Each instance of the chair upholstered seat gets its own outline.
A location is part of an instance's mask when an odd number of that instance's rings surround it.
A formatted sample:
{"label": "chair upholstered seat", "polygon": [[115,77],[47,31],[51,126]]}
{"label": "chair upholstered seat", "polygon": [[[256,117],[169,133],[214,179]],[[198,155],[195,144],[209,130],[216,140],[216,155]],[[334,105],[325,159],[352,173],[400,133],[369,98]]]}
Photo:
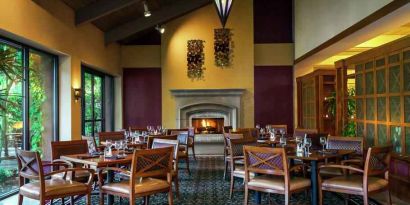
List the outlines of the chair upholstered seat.
{"label": "chair upholstered seat", "polygon": [[[329,188],[342,190],[355,191],[362,192],[363,190],[363,176],[359,175],[349,175],[345,176],[342,176],[336,177],[329,179],[323,181],[322,186],[323,189]],[[388,181],[384,179],[380,178],[372,177],[368,177],[368,191],[370,192],[385,188],[387,185],[388,187]]]}
{"label": "chair upholstered seat", "polygon": [[[45,180],[45,192],[46,196],[59,196],[72,193],[82,192],[86,193],[88,189],[88,185],[78,182],[69,180],[65,180],[57,178],[49,180]],[[31,198],[39,199],[41,193],[40,182],[36,182],[28,183],[20,187],[20,194]]]}
{"label": "chair upholstered seat", "polygon": [[343,175],[343,170],[339,168],[325,168],[320,170],[320,174],[324,175],[335,176],[339,176]]}
{"label": "chair upholstered seat", "polygon": [[[271,189],[283,191],[285,190],[285,185],[284,178],[282,177],[261,176],[256,176],[248,182],[248,186],[252,186],[257,187]],[[292,191],[305,188],[311,186],[311,183],[309,179],[298,177],[291,177],[289,183],[289,187],[290,191]]]}
{"label": "chair upholstered seat", "polygon": [[[137,194],[148,193],[153,191],[164,190],[169,189],[170,185],[167,181],[159,179],[153,178],[144,178],[141,180],[136,179],[135,189],[135,193]],[[110,183],[102,186],[103,191],[115,192],[125,194],[130,194],[130,190],[129,181],[123,181],[115,183]]]}
{"label": "chair upholstered seat", "polygon": [[[245,171],[244,166],[235,166],[235,169],[233,173],[234,176],[237,177],[241,178],[245,178]],[[254,173],[251,172],[250,175],[251,178],[254,177]]]}

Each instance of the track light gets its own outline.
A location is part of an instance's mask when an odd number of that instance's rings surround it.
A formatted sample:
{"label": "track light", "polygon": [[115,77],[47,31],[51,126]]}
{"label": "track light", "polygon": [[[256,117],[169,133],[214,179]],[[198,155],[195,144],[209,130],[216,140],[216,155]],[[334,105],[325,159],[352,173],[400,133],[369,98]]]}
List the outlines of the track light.
{"label": "track light", "polygon": [[165,28],[162,26],[161,26],[158,25],[154,28],[162,34],[165,32]]}
{"label": "track light", "polygon": [[147,4],[145,0],[143,3],[144,9],[144,16],[146,17],[150,17],[151,16],[151,12],[150,12]]}

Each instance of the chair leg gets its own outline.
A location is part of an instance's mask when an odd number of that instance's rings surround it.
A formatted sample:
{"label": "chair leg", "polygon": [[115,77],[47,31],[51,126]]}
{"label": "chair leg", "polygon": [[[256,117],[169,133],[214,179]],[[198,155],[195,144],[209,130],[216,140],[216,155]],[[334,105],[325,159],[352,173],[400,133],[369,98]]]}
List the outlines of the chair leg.
{"label": "chair leg", "polygon": [[388,197],[387,201],[388,205],[392,205],[391,194],[390,190],[388,188],[387,191],[388,196],[386,197]]}
{"label": "chair leg", "polygon": [[23,195],[20,195],[19,193],[18,198],[18,205],[22,205],[23,201]]}
{"label": "chair leg", "polygon": [[225,165],[224,176],[224,180],[226,180],[226,176],[228,171],[228,162],[225,158]]}
{"label": "chair leg", "polygon": [[178,177],[174,177],[174,183],[176,194],[176,196],[179,200],[179,184]]}
{"label": "chair leg", "polygon": [[99,204],[100,205],[104,205],[104,194],[100,192],[102,191],[100,189],[99,199],[100,197]]}
{"label": "chair leg", "polygon": [[231,172],[230,190],[230,199],[232,199],[233,192],[234,186],[234,177]]}
{"label": "chair leg", "polygon": [[346,194],[344,198],[345,200],[345,205],[348,205],[349,203],[350,195],[348,194]]}
{"label": "chair leg", "polygon": [[364,205],[368,205],[368,197],[366,193],[363,195],[363,203]]}
{"label": "chair leg", "polygon": [[192,153],[195,161],[196,161],[195,148],[194,143],[191,148],[192,149]]}
{"label": "chair leg", "polygon": [[186,165],[187,171],[190,176],[191,172],[190,174],[189,163],[189,158],[187,155],[186,161]]}
{"label": "chair leg", "polygon": [[86,203],[87,205],[91,205],[91,193],[90,193],[86,195]]}
{"label": "chair leg", "polygon": [[70,204],[73,205],[74,205],[74,196],[70,196]]}
{"label": "chair leg", "polygon": [[149,205],[150,196],[145,196],[144,199],[144,203],[145,205]]}
{"label": "chair leg", "polygon": [[244,205],[247,205],[248,203],[248,193],[249,195],[248,190],[247,186],[245,186],[244,199]]}
{"label": "chair leg", "polygon": [[285,194],[285,205],[289,205],[290,198],[290,194]]}
{"label": "chair leg", "polygon": [[[320,187],[318,191],[319,191],[319,205],[323,205],[323,191]],[[305,196],[306,198],[306,195]]]}
{"label": "chair leg", "polygon": [[169,205],[173,205],[173,196],[172,189],[171,187],[168,193],[168,203]]}

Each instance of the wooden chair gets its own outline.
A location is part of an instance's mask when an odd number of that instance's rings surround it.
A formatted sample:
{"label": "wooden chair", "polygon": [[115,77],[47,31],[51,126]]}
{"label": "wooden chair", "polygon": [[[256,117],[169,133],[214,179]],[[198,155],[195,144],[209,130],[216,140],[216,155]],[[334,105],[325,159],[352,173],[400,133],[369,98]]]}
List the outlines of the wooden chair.
{"label": "wooden chair", "polygon": [[319,171],[325,168],[337,168],[362,174],[351,174],[349,173],[345,175],[323,180],[320,174],[318,178],[319,186],[319,192],[320,204],[323,204],[323,191],[326,191],[342,193],[349,195],[362,195],[363,199],[364,205],[368,205],[368,196],[369,194],[388,190],[388,204],[391,204],[391,197],[389,189],[388,172],[390,165],[392,146],[384,146],[382,147],[372,147],[368,149],[364,166],[364,170],[356,167],[343,165],[324,165],[319,167]]}
{"label": "wooden chair", "polygon": [[243,153],[243,146],[246,145],[256,145],[256,141],[255,140],[243,139],[233,139],[227,138],[229,152],[230,156],[229,161],[231,180],[230,178],[230,198],[232,198],[234,187],[234,182],[235,178],[239,178],[244,180],[245,176],[245,169],[243,165],[244,156]]}
{"label": "wooden chair", "polygon": [[293,137],[294,135],[295,137],[298,136],[303,137],[307,134],[317,134],[318,132],[318,130],[316,129],[309,129],[298,128],[294,129]]}
{"label": "wooden chair", "polygon": [[173,162],[172,177],[174,184],[177,198],[179,198],[179,187],[178,168],[178,162],[179,158],[178,157],[178,153],[179,141],[175,139],[176,140],[165,139],[161,139],[155,138],[152,144],[152,149],[167,147],[173,147],[173,151],[174,151],[173,155],[174,159]]}
{"label": "wooden chair", "polygon": [[153,143],[155,139],[164,139],[173,140],[177,140],[177,135],[157,135],[155,136],[148,136],[147,141],[147,148],[151,148]]}
{"label": "wooden chair", "polygon": [[252,135],[250,128],[238,128],[236,129],[231,129],[229,132],[229,133],[234,134],[242,134],[244,139],[248,139],[253,138]]}
{"label": "wooden chair", "polygon": [[[141,150],[135,150],[133,154],[132,162],[130,171],[113,167],[105,167],[99,170],[100,205],[104,205],[104,195],[108,194],[122,197],[129,198],[129,204],[134,205],[136,197],[145,197],[145,204],[148,204],[149,196],[154,194],[168,192],[168,204],[173,205],[173,200],[171,184],[172,180],[173,147],[166,147],[164,148]],[[126,180],[118,182],[114,182],[105,184],[102,173],[105,170],[110,170],[122,173],[129,176],[130,180]],[[166,180],[154,178],[159,176],[167,176]]]}
{"label": "wooden chair", "polygon": [[[283,148],[270,148],[266,147],[244,146],[243,150],[245,158],[245,194],[244,205],[248,204],[248,195],[249,189],[263,192],[279,194],[285,195],[285,204],[288,205],[292,193],[300,192],[309,189],[311,185],[310,180],[302,177],[291,177],[289,173],[300,168],[296,166],[288,169],[288,161],[285,149]],[[251,173],[255,173],[257,176],[251,178]]]}
{"label": "wooden chair", "polygon": [[110,140],[114,141],[123,140],[125,139],[124,132],[120,131],[116,131],[118,132],[99,132],[98,135],[99,139],[99,143],[101,146],[101,142],[105,142],[106,140]]}
{"label": "wooden chair", "polygon": [[232,131],[233,127],[231,126],[224,126],[223,129],[224,134],[225,133],[229,133],[231,129]]}
{"label": "wooden chair", "polygon": [[[86,140],[75,140],[71,141],[59,141],[51,142],[52,160],[54,161],[60,159],[60,157],[64,155],[81,154],[88,153],[88,145]],[[68,179],[81,182],[86,182],[88,179],[89,173],[86,169],[81,171],[75,172],[76,173],[68,172],[68,174],[67,179]],[[62,178],[65,174],[66,173],[55,174],[56,177],[60,177]]]}
{"label": "wooden chair", "polygon": [[[17,154],[19,174],[19,184],[20,186],[19,191],[18,204],[23,205],[23,197],[27,197],[35,200],[39,200],[40,205],[46,205],[46,200],[50,200],[78,195],[86,195],[88,205],[91,205],[91,188],[94,172],[92,169],[80,168],[69,168],[53,171],[47,174],[44,173],[43,168],[47,166],[58,167],[62,166],[62,159],[48,164],[43,164],[38,152],[17,150]],[[67,172],[80,172],[85,171],[89,172],[89,178],[86,184],[66,179]],[[57,178],[45,179],[60,173],[65,173],[62,178]],[[35,180],[25,184],[26,179]]]}
{"label": "wooden chair", "polygon": [[287,133],[288,135],[287,126],[288,125],[278,125],[270,124],[269,127],[270,125],[273,130],[274,128],[276,132],[280,133],[281,130],[284,130],[286,135]]}
{"label": "wooden chair", "polygon": [[194,158],[194,160],[196,160],[195,147],[195,128],[193,127],[189,127],[188,130],[188,138],[189,136],[188,144],[188,148],[191,148],[192,154]]}
{"label": "wooden chair", "polygon": [[[230,160],[230,157],[228,143],[228,139],[243,139],[243,134],[238,134],[224,133],[224,162],[225,166],[224,170],[224,174],[223,178],[226,179],[227,171],[228,173],[228,168]],[[239,161],[237,162],[243,164],[243,160],[242,162]]]}
{"label": "wooden chair", "polygon": [[94,136],[82,136],[82,140],[86,140],[87,142],[88,148],[88,152],[91,153],[97,152],[101,151],[97,145],[96,140]]}
{"label": "wooden chair", "polygon": [[177,138],[179,142],[178,158],[186,161],[186,167],[188,174],[190,174],[189,163],[189,159],[188,148],[189,138],[188,131],[171,131],[171,135],[177,135]]}

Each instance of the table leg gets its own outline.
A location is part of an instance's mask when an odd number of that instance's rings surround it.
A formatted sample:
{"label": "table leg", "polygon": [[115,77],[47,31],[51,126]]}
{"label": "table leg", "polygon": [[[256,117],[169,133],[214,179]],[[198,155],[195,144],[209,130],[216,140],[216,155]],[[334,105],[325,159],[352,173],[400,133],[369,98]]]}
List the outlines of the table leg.
{"label": "table leg", "polygon": [[313,160],[311,162],[311,195],[311,204],[313,205],[317,205],[318,203],[318,189],[317,172],[317,161]]}
{"label": "table leg", "polygon": [[[107,173],[107,183],[109,183],[113,182],[114,178],[114,172],[112,170],[108,170]],[[107,203],[108,205],[112,205],[114,203],[114,199],[113,195],[109,195],[108,193],[107,198]]]}
{"label": "table leg", "polygon": [[255,191],[256,203],[257,204],[261,204],[261,192],[259,191]]}

